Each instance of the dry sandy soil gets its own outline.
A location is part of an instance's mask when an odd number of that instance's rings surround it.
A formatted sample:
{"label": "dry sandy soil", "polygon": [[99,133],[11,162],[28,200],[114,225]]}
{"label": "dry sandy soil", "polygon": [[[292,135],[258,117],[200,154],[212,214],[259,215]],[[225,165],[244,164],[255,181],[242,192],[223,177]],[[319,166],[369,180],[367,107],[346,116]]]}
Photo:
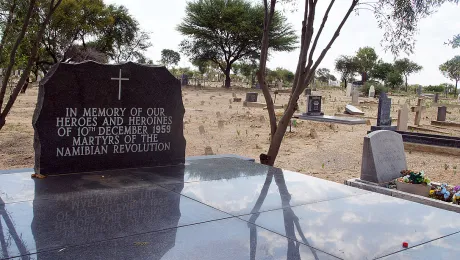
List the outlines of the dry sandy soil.
{"label": "dry sandy soil", "polygon": [[[187,141],[186,156],[203,155],[206,146],[211,146],[215,154],[237,154],[258,159],[260,153],[265,153],[269,146],[269,124],[266,111],[261,108],[245,108],[242,103],[229,103],[233,93],[243,98],[248,90],[242,89],[225,90],[221,88],[200,89],[193,87],[183,88],[183,98],[186,111],[184,118],[185,128],[184,133]],[[365,125],[352,126],[297,120],[297,126],[291,132],[286,134],[275,166],[312,175],[321,178],[342,183],[343,180],[360,176],[363,138],[371,126]],[[21,95],[11,113],[4,128],[0,132],[0,169],[33,167],[33,130],[31,123],[36,101],[37,88],[33,87],[25,94]],[[460,173],[457,174],[457,168],[460,164],[459,156],[410,151],[406,151],[408,167],[415,170],[424,170],[434,181],[445,182],[455,185],[460,183]],[[351,98],[346,98],[343,90],[317,90],[324,97],[323,110],[328,116],[343,111],[346,104],[351,102]],[[426,101],[427,108],[422,117],[422,125],[427,128],[445,132],[449,135],[460,135],[459,129],[437,128],[429,126],[431,120],[436,118],[437,107],[431,106],[431,101]],[[393,97],[392,117],[397,118],[398,104],[403,104],[408,98],[413,107],[416,103],[416,97]],[[369,117],[375,117],[377,113],[377,104],[364,104],[359,106]],[[460,122],[460,108],[448,108],[448,120]],[[279,94],[275,104],[287,104],[288,94]],[[318,137],[313,139],[310,134],[312,128],[316,130]],[[218,127],[218,120],[225,120],[223,129]],[[409,123],[413,124],[415,113],[410,113]],[[300,102],[300,111],[305,111],[305,101]],[[199,128],[203,124],[206,134],[200,134]],[[371,119],[371,123],[375,124],[377,120]],[[263,100],[263,96],[259,95],[259,101]],[[222,115],[218,119],[217,111]],[[276,113],[282,113],[281,109]]]}

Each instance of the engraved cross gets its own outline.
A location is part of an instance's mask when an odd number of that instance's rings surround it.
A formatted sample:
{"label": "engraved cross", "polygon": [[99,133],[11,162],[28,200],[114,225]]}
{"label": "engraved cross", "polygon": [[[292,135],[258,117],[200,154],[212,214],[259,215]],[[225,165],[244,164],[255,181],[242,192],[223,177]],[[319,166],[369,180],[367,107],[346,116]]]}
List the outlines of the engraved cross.
{"label": "engraved cross", "polygon": [[121,100],[121,82],[124,80],[129,80],[129,78],[124,78],[120,77],[122,76],[121,68],[119,71],[119,77],[117,78],[111,78],[111,80],[118,80],[119,82],[119,87],[118,100]]}

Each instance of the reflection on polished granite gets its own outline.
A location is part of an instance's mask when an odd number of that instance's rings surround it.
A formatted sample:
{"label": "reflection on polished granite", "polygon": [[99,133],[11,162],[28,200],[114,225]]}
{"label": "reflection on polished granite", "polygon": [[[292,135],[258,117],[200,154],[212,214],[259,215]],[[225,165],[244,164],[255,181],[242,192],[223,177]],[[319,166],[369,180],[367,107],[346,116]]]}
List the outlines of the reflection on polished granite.
{"label": "reflection on polished granite", "polygon": [[[0,172],[0,259],[140,259],[336,259],[369,259],[380,257],[407,259],[424,256],[450,255],[458,255],[459,235],[452,235],[460,231],[460,224],[455,221],[457,214],[439,209],[361,190],[305,175],[262,165],[236,158],[191,159],[181,166],[133,169],[53,176],[43,179],[31,179],[31,170],[6,171]],[[402,252],[402,241],[409,241],[410,248]]]}

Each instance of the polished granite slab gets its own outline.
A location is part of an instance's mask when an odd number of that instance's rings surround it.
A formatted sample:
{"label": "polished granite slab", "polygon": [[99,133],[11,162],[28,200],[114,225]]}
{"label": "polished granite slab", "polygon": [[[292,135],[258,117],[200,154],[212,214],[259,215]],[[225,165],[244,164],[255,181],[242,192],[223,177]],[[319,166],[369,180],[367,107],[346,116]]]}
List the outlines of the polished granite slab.
{"label": "polished granite slab", "polygon": [[[293,172],[266,166],[236,158],[196,158],[181,166],[134,169],[55,176],[44,179],[31,179],[31,169],[0,171],[0,259],[250,259],[370,259],[382,257],[389,259],[423,259],[424,254],[448,256],[458,253],[453,247],[459,243],[460,222],[455,221],[458,214],[366,191]],[[404,251],[401,245],[403,241],[409,242],[410,248]]]}

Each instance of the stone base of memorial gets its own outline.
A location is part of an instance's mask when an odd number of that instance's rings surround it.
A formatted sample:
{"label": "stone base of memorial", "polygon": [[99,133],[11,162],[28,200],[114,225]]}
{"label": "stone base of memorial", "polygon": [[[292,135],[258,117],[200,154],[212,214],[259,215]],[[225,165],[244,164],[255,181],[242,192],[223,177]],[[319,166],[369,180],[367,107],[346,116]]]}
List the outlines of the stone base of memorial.
{"label": "stone base of memorial", "polygon": [[397,126],[371,126],[371,132],[373,131],[384,130],[395,131],[397,130]]}
{"label": "stone base of memorial", "polygon": [[[345,185],[346,185],[386,195],[426,205],[442,209],[460,213],[460,205],[455,204],[451,202],[447,202],[428,197],[418,195],[410,193],[395,189],[388,188],[372,182],[364,181],[355,177],[354,179],[350,179],[345,181]],[[433,186],[437,184],[432,183]]]}
{"label": "stone base of memorial", "polygon": [[428,197],[431,189],[431,185],[418,184],[414,184],[397,181],[396,180],[396,184],[397,190],[413,194],[421,196]]}

